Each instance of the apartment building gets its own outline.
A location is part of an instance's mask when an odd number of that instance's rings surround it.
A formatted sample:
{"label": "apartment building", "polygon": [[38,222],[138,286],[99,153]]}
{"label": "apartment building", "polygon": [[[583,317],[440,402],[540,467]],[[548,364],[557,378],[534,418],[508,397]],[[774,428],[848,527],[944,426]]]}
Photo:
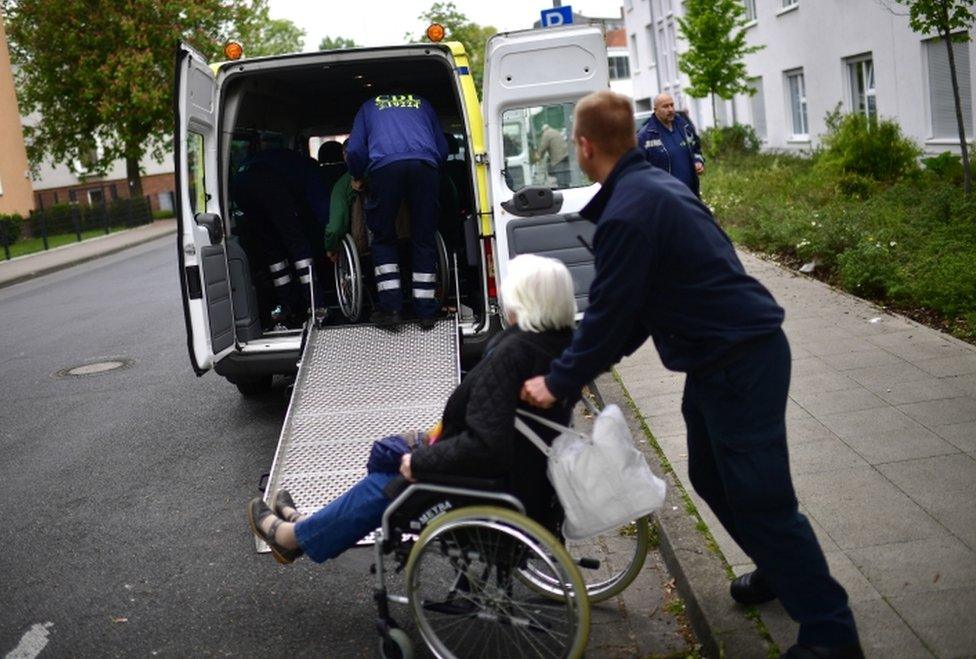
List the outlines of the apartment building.
{"label": "apartment building", "polygon": [[[677,57],[688,48],[677,30],[676,19],[684,11],[681,0],[624,0],[624,17],[634,62],[643,56],[644,63],[634,65],[633,78],[638,107],[648,107],[657,91],[670,91],[700,127],[736,122],[752,124],[769,149],[801,150],[814,147],[826,129],[825,116],[839,104],[843,111],[895,119],[909,136],[930,153],[959,149],[946,44],[932,35],[918,35],[910,29],[904,5],[882,0],[742,0],[748,17],[747,36],[749,44],[764,47],[745,59],[754,93],[719,102],[713,118],[710,99],[691,99],[684,91],[688,78],[676,70]],[[968,140],[974,137],[972,75],[976,45],[969,43],[953,43]]]}
{"label": "apartment building", "polygon": [[27,158],[6,37],[2,14],[0,17],[0,214],[16,213],[25,216],[33,208],[32,191]]}

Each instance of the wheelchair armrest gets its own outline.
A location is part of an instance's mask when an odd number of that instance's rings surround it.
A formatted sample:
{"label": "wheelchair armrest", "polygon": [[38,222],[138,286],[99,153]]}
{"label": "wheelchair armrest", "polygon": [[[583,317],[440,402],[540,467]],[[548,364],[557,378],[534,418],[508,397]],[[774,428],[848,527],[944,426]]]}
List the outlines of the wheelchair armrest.
{"label": "wheelchair armrest", "polygon": [[502,492],[508,490],[508,481],[504,478],[492,478],[474,477],[443,473],[430,473],[417,480],[421,482],[453,487],[467,488],[467,489],[497,492]]}

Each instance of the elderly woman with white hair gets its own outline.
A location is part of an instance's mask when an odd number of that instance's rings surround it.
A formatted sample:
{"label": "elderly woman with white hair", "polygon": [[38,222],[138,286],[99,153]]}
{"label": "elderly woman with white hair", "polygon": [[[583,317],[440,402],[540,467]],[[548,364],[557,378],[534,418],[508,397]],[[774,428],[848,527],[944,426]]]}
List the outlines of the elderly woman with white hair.
{"label": "elderly woman with white hair", "polygon": [[[571,342],[575,312],[574,288],[571,276],[562,261],[531,255],[521,255],[511,261],[502,288],[502,304],[509,327],[490,342],[481,361],[468,374],[446,402],[439,431],[426,435],[417,447],[401,456],[398,471],[408,481],[435,479],[437,474],[504,479],[510,492],[522,502],[528,515],[555,531],[562,513],[545,473],[545,457],[514,430],[514,420],[523,381],[547,372],[551,363]],[[290,563],[304,553],[317,563],[336,557],[378,526],[390,498],[385,491],[397,475],[395,466],[389,469],[371,469],[369,474],[340,497],[307,518],[300,515],[287,491],[276,492],[270,508],[258,497],[248,504],[247,514],[252,531],[269,545],[279,563]],[[558,423],[568,424],[574,399],[544,411],[532,410]],[[529,422],[547,443],[555,434],[552,430]]]}

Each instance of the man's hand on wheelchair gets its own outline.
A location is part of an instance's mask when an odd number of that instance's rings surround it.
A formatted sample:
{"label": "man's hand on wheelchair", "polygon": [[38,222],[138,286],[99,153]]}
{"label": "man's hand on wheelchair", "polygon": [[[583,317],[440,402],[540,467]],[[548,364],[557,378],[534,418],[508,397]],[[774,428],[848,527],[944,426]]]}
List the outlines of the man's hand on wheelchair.
{"label": "man's hand on wheelchair", "polygon": [[416,482],[416,479],[413,477],[411,467],[411,454],[409,453],[402,454],[399,471],[403,477],[410,482]]}
{"label": "man's hand on wheelchair", "polygon": [[526,381],[523,385],[520,397],[522,401],[539,408],[546,409],[551,407],[555,404],[556,399],[549,390],[545,382],[544,376],[537,376]]}
{"label": "man's hand on wheelchair", "polygon": [[339,254],[337,250],[331,250],[326,252],[327,257],[332,263],[336,263],[338,260],[338,256]]}
{"label": "man's hand on wheelchair", "polygon": [[364,190],[365,186],[365,179],[355,179],[355,178],[351,180],[351,186],[353,190],[359,192]]}

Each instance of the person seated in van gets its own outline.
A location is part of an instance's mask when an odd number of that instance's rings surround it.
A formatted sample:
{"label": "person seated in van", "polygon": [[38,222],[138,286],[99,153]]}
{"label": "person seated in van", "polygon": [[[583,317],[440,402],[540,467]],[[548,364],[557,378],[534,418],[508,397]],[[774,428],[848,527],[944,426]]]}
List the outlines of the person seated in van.
{"label": "person seated in van", "polygon": [[319,290],[318,272],[324,261],[321,236],[328,219],[328,199],[315,161],[288,149],[272,148],[254,152],[241,165],[231,180],[232,197],[241,214],[240,221],[242,230],[255,238],[248,243],[260,250],[258,258],[269,273],[274,289],[276,308],[271,314],[276,323],[293,324],[304,319],[303,311],[310,309],[309,285],[315,276],[315,289]]}
{"label": "person seated in van", "polygon": [[[352,229],[353,206],[356,201],[358,193],[364,192],[368,186],[364,179],[356,183],[347,170],[331,188],[329,221],[325,231],[324,243],[327,256],[333,262],[337,261],[340,240]],[[446,171],[442,170],[440,177],[439,196],[440,220],[438,224],[445,235],[457,234],[460,230],[460,213],[457,189]],[[341,144],[341,157],[346,161],[348,139]]]}
{"label": "person seated in van", "polygon": [[[436,474],[506,479],[509,491],[522,502],[528,515],[557,533],[562,512],[546,474],[546,458],[527,440],[518,435],[513,426],[523,380],[547,372],[550,362],[571,342],[576,307],[573,280],[565,264],[555,259],[528,254],[513,258],[502,286],[502,306],[510,326],[491,341],[482,359],[454,391],[445,405],[437,441],[426,442],[399,458],[399,473],[409,481],[436,480]],[[258,497],[247,505],[247,519],[254,534],[269,545],[277,562],[289,564],[304,553],[317,563],[338,556],[380,525],[383,513],[392,498],[384,492],[397,476],[395,459],[392,468],[376,469],[335,500],[308,517],[299,514],[289,493],[281,489],[272,498],[273,510]],[[564,401],[539,414],[561,424],[568,423],[575,400]],[[556,432],[529,422],[548,443]],[[373,446],[387,447],[406,443],[386,438]]]}
{"label": "person seated in van", "polygon": [[538,162],[546,161],[548,176],[555,180],[557,188],[570,188],[571,173],[567,140],[559,130],[551,127],[547,124],[542,124],[538,148],[536,156]]}
{"label": "person seated in van", "polygon": [[401,322],[402,295],[395,220],[402,202],[406,200],[411,220],[412,282],[413,311],[424,329],[432,328],[439,308],[435,296],[436,268],[436,250],[434,236],[438,218],[439,171],[448,154],[447,144],[435,110],[429,101],[415,94],[381,94],[366,100],[356,114],[347,147],[347,160],[350,172],[355,180],[370,179],[365,202],[366,222],[372,234],[371,248],[379,303],[369,320],[379,326],[389,327]]}

